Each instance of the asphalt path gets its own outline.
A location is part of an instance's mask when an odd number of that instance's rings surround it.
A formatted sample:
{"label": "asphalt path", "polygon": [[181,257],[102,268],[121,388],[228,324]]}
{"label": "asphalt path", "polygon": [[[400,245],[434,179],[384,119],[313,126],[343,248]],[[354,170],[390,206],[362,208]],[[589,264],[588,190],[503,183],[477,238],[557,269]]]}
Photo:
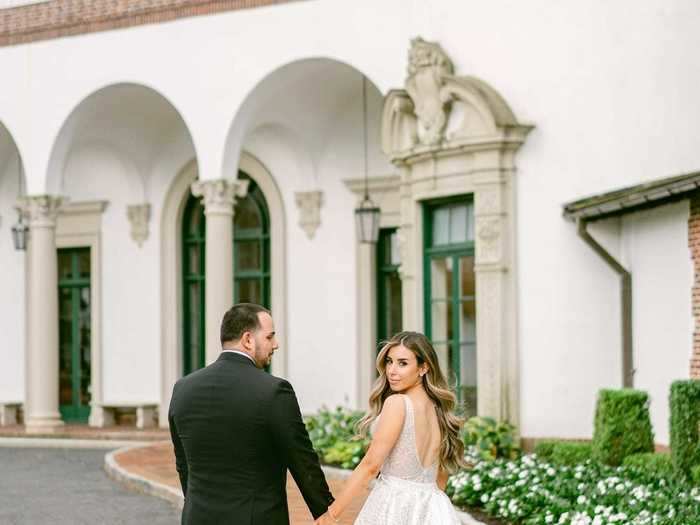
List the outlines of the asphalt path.
{"label": "asphalt path", "polygon": [[103,467],[106,450],[14,448],[0,447],[0,524],[5,525],[147,524],[152,525],[174,525],[179,523],[181,513],[175,507],[163,500],[129,491],[107,477]]}

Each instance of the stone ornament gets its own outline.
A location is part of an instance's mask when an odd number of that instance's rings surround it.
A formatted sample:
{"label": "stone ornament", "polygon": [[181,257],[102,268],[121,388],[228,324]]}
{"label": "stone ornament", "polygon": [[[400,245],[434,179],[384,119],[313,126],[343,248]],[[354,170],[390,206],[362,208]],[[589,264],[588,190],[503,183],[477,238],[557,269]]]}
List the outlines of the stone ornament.
{"label": "stone ornament", "polygon": [[33,196],[25,197],[20,200],[23,211],[29,219],[30,228],[54,228],[56,224],[56,220],[61,206],[67,201],[63,197],[48,195]]}
{"label": "stone ornament", "polygon": [[149,227],[148,227],[151,209],[150,204],[144,203],[145,204],[131,205],[127,206],[127,216],[131,226],[130,235],[140,248],[149,235]]}
{"label": "stone ornament", "polygon": [[451,101],[451,95],[443,89],[447,77],[453,75],[453,64],[441,47],[436,43],[427,42],[419,37],[412,40],[408,56],[409,60],[407,69],[406,90],[413,103],[414,111],[418,119],[417,137],[422,144],[429,145],[436,145],[441,143],[443,139],[448,117],[446,105]]}
{"label": "stone ornament", "polygon": [[299,210],[299,224],[306,234],[309,239],[313,238],[321,222],[320,217],[320,208],[323,202],[321,191],[309,191],[305,192],[297,192],[295,195],[295,200]]}
{"label": "stone ornament", "polygon": [[243,198],[247,195],[249,180],[227,179],[216,179],[214,180],[199,180],[194,182],[191,187],[193,195],[203,199],[205,210],[205,215],[223,214],[224,215],[233,215],[233,208],[236,198]]}
{"label": "stone ornament", "polygon": [[396,163],[423,154],[429,154],[473,145],[476,139],[483,141],[505,141],[521,144],[532,126],[520,124],[507,104],[499,94],[485,82],[471,76],[455,76],[452,62],[439,44],[426,41],[419,37],[412,40],[408,56],[407,76],[404,89],[392,89],[385,98],[382,122],[382,150]]}

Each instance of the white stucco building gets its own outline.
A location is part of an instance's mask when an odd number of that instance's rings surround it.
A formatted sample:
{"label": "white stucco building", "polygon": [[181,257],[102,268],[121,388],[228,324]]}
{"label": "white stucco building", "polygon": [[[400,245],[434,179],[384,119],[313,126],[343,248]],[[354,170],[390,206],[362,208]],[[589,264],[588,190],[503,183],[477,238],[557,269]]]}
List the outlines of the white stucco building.
{"label": "white stucco building", "polygon": [[[700,341],[694,338],[700,295],[694,300],[694,206],[700,159],[700,65],[698,61],[700,6],[695,0],[557,2],[550,0],[476,2],[470,0],[138,1],[126,12],[115,5],[80,11],[79,2],[57,1],[6,3],[0,41],[0,405],[22,403],[28,429],[43,431],[67,421],[107,424],[114,407],[157,406],[163,426],[173,381],[217,356],[219,319],[234,300],[253,300],[271,307],[282,344],[271,372],[291,379],[305,413],[324,405],[364,406],[371,382],[377,340],[400,328],[424,331],[432,338],[470,411],[513,421],[523,437],[590,438],[597,390],[628,385],[649,391],[657,443],[668,443],[668,389],[672,380],[700,375]],[[366,158],[370,197],[381,209],[381,237],[377,246],[358,242],[353,212],[362,199]],[[15,250],[11,239],[19,208],[30,225],[28,251]],[[617,263],[631,284],[626,295],[613,265]]]}

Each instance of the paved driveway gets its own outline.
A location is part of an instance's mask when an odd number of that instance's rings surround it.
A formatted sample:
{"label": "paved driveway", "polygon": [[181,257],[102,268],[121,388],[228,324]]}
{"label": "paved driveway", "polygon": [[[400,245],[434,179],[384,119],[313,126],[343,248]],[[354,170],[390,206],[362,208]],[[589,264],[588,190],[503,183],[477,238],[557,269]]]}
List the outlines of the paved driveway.
{"label": "paved driveway", "polygon": [[128,491],[108,478],[103,469],[105,450],[95,450],[16,448],[0,447],[0,523],[4,525],[30,525],[125,524],[174,525],[179,523],[179,511],[165,501]]}

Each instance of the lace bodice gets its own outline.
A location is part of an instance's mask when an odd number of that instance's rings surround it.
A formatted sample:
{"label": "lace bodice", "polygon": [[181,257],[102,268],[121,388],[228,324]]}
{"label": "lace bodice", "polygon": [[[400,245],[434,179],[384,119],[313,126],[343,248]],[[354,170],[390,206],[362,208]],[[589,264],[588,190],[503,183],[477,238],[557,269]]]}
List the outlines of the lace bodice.
{"label": "lace bodice", "polygon": [[[405,416],[402,430],[398,440],[385,461],[381,469],[382,474],[417,482],[436,482],[438,461],[427,468],[423,467],[419,458],[415,438],[415,422],[413,405],[408,395],[401,395],[405,405]],[[372,426],[373,432],[376,427],[380,415]]]}

